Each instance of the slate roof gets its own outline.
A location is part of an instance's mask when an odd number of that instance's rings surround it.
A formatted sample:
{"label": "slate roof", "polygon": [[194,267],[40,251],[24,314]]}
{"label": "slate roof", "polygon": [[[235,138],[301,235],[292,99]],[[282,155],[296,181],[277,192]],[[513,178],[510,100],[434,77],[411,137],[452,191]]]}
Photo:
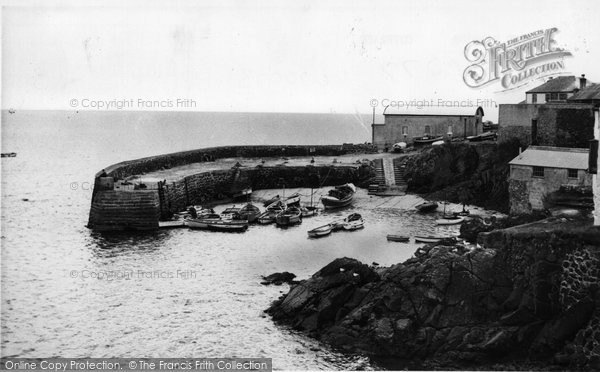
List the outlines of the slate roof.
{"label": "slate roof", "polygon": [[571,97],[568,99],[573,101],[596,100],[600,100],[600,84],[593,84],[587,86],[583,89],[582,89]]}
{"label": "slate roof", "polygon": [[588,168],[588,164],[589,150],[577,148],[566,148],[542,146],[529,146],[525,151],[510,161],[509,165],[536,166],[554,168],[580,169],[584,170]]}
{"label": "slate roof", "polygon": [[566,92],[571,92],[576,89],[579,89],[579,83],[578,79],[574,76],[560,76],[549,80],[545,83],[541,85],[526,92],[527,93],[543,93]]}

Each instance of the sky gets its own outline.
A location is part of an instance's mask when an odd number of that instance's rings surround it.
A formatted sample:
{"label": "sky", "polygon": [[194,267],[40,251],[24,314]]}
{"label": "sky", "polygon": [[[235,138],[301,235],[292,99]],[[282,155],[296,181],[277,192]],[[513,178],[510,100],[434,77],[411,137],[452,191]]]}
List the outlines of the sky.
{"label": "sky", "polygon": [[557,28],[554,38],[557,44],[573,54],[565,59],[561,75],[586,75],[589,80],[599,82],[600,38],[600,1],[437,1],[277,1],[156,1],[136,2],[54,1],[4,2],[2,10],[1,108],[71,110],[144,109],[211,111],[268,112],[370,113],[374,105],[378,114],[383,112],[383,103],[394,102],[393,109],[404,110],[410,101],[467,102],[466,107],[449,109],[475,112],[472,103],[488,103],[486,115],[493,120],[497,118],[497,104],[518,102],[524,99],[524,92],[544,82],[536,78],[525,86],[506,92],[498,82],[481,88],[470,88],[463,82],[463,72],[470,64],[463,51],[469,42],[490,37],[502,42],[540,29]]}

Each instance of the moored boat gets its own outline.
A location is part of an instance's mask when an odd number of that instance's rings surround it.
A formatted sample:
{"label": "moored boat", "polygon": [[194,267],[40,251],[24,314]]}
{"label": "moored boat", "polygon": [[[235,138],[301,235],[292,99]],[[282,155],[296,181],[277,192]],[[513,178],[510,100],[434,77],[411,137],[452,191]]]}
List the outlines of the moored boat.
{"label": "moored boat", "polygon": [[189,219],[185,220],[185,224],[190,228],[195,229],[207,229],[209,224],[216,222],[221,220],[221,215],[213,213],[211,214],[206,214],[194,219]]}
{"label": "moored boat", "polygon": [[471,142],[476,142],[490,140],[494,140],[498,137],[496,132],[485,132],[481,134],[474,136],[469,136],[468,135],[467,140]]}
{"label": "moored boat", "polygon": [[332,232],[333,228],[334,227],[330,224],[326,224],[328,225],[321,226],[314,229],[308,231],[309,238],[310,237],[320,237],[328,235]]}
{"label": "moored boat", "polygon": [[232,207],[226,208],[221,214],[222,219],[227,220],[237,219],[241,219],[239,213],[241,209],[234,206]]}
{"label": "moored boat", "polygon": [[17,153],[13,152],[9,153],[1,153],[0,156],[3,157],[16,157],[17,155]]}
{"label": "moored boat", "polygon": [[285,209],[285,205],[280,201],[276,201],[267,207],[267,210],[257,217],[257,222],[261,224],[269,224],[275,222],[275,217]]}
{"label": "moored boat", "polygon": [[240,199],[249,198],[249,197],[252,193],[252,188],[248,187],[233,193],[232,198],[235,199]]}
{"label": "moored boat", "polygon": [[361,215],[357,213],[352,213],[342,220],[333,222],[332,225],[334,230],[338,230],[342,229],[349,230],[355,230],[364,227],[364,221]]}
{"label": "moored boat", "polygon": [[410,240],[410,238],[406,236],[390,234],[386,236],[388,241],[399,242],[409,242]]}
{"label": "moored boat", "polygon": [[245,231],[248,227],[248,222],[244,220],[220,220],[216,221],[208,222],[207,226],[209,230],[218,231],[223,231],[236,232]]}
{"label": "moored boat", "polygon": [[423,145],[427,144],[431,144],[437,141],[443,140],[443,136],[434,137],[430,136],[424,136],[420,137],[416,137],[412,139],[415,144],[419,144]]}
{"label": "moored boat", "polygon": [[277,214],[275,221],[278,226],[289,226],[301,223],[302,219],[301,212],[299,208],[295,207],[288,207],[283,211]]}
{"label": "moored boat", "polygon": [[264,207],[267,207],[280,200],[280,196],[278,195],[275,196],[265,201],[263,204]]}
{"label": "moored boat", "polygon": [[174,220],[163,221],[159,221],[159,228],[172,228],[185,227],[186,225],[186,220],[184,219],[172,219]]}
{"label": "moored boat", "polygon": [[242,207],[238,212],[241,219],[246,220],[250,223],[254,222],[258,218],[261,213],[260,209],[251,203],[249,203]]}
{"label": "moored boat", "polygon": [[458,224],[463,222],[465,218],[463,216],[453,215],[451,216],[445,216],[435,221],[437,225],[451,225]]}
{"label": "moored boat", "polygon": [[441,241],[441,240],[447,238],[445,237],[425,236],[415,236],[415,242],[420,243],[435,243]]}
{"label": "moored boat", "polygon": [[321,200],[325,208],[337,208],[349,206],[353,201],[354,195],[356,191],[356,187],[352,183],[348,183],[348,184],[337,186],[333,189],[329,191],[328,195],[321,198]]}
{"label": "moored boat", "polygon": [[363,221],[362,218],[359,220],[346,223],[343,225],[343,229],[346,230],[350,231],[357,230],[363,228],[364,228],[364,219]]}
{"label": "moored boat", "polygon": [[302,217],[310,217],[316,215],[318,212],[318,207],[314,206],[304,206],[300,208],[301,210]]}
{"label": "moored boat", "polygon": [[294,193],[288,197],[283,199],[283,203],[287,206],[294,205],[299,205],[301,196],[299,193]]}
{"label": "moored boat", "polygon": [[424,213],[433,211],[438,208],[438,203],[434,202],[423,202],[423,203],[416,205],[415,208],[420,212]]}

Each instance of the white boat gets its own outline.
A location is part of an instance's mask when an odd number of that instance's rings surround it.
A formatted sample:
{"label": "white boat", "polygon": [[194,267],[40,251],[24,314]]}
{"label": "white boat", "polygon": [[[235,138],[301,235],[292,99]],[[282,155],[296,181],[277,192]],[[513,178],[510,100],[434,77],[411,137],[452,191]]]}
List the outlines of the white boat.
{"label": "white boat", "polygon": [[436,224],[441,225],[452,225],[462,223],[465,219],[465,217],[459,216],[445,216],[445,217],[435,220]]}
{"label": "white boat", "polygon": [[346,230],[351,231],[363,228],[364,226],[364,221],[361,217],[361,219],[344,223],[343,225],[343,229]]}
{"label": "white boat", "polygon": [[209,230],[218,231],[227,231],[231,232],[240,231],[245,231],[248,227],[248,222],[245,220],[220,220],[216,221],[208,222],[207,226]]}
{"label": "white boat", "polygon": [[415,242],[418,243],[435,243],[441,241],[441,240],[446,238],[447,237],[443,237],[423,236],[415,236]]}
{"label": "white boat", "polygon": [[300,201],[301,195],[298,193],[294,193],[288,197],[284,199],[283,198],[283,203],[287,206],[298,204],[300,203]]}
{"label": "white boat", "polygon": [[195,229],[207,229],[209,224],[221,220],[221,216],[217,214],[210,214],[194,219],[189,219],[185,220],[185,224],[190,228]]}
{"label": "white boat", "polygon": [[332,232],[333,226],[330,224],[326,224],[328,225],[321,226],[314,229],[308,231],[309,238],[310,237],[320,237],[328,235]]}

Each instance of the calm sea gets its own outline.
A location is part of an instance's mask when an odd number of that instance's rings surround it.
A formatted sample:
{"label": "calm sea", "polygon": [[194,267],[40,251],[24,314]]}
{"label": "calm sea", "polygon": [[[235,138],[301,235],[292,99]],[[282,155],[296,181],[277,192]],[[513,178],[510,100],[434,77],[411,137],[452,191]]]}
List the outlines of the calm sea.
{"label": "calm sea", "polygon": [[[260,276],[280,271],[290,271],[304,279],[335,258],[345,256],[386,265],[400,262],[412,255],[414,247],[385,241],[385,234],[401,230],[408,234],[432,228],[431,223],[409,210],[396,209],[354,210],[365,214],[368,226],[363,230],[316,240],[307,239],[306,230],[331,220],[332,215],[323,215],[286,230],[268,226],[253,227],[244,234],[214,233],[181,229],[142,234],[98,234],[86,229],[94,173],[112,163],[139,157],[210,146],[237,144],[333,144],[370,141],[370,121],[369,115],[314,114],[123,112],[18,111],[13,114],[3,111],[2,116],[2,152],[18,152],[17,158],[2,158],[1,261],[1,356],[38,357],[273,357],[275,369],[349,369],[373,367],[367,359],[345,356],[287,328],[278,326],[261,312],[288,288],[260,286]],[[407,206],[417,202],[415,196],[407,196]]]}

